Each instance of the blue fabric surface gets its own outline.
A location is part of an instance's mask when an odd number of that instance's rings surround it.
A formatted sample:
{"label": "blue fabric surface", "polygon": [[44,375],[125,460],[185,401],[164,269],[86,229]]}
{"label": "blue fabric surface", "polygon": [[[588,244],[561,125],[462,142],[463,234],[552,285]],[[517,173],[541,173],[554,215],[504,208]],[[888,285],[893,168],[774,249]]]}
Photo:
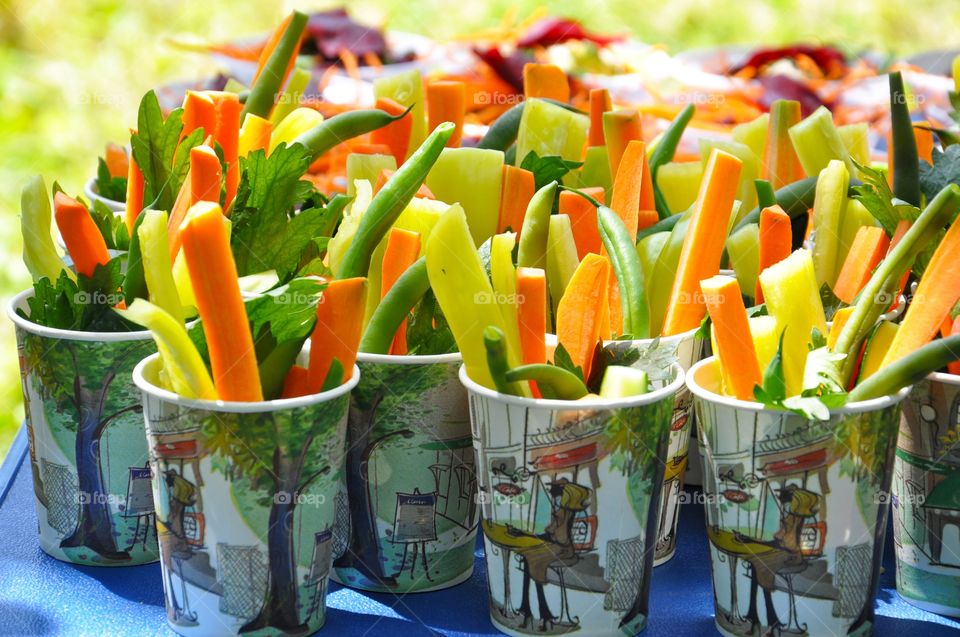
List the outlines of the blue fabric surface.
{"label": "blue fabric surface", "polygon": [[[0,635],[174,635],[166,625],[159,565],[113,568],[84,567],[61,563],[43,554],[38,547],[33,496],[21,435],[0,473]],[[363,593],[331,584],[326,627],[317,634],[343,637],[385,634],[470,636],[499,634],[488,620],[486,583],[481,551],[477,551],[477,567],[468,582],[444,591],[403,596]],[[655,570],[652,586],[649,625],[643,636],[716,635],[713,622],[713,602],[702,505],[693,503],[682,506],[679,548],[673,560]],[[921,611],[903,601],[895,592],[892,544],[888,543],[881,589],[878,597],[876,635],[957,636],[960,622]]]}

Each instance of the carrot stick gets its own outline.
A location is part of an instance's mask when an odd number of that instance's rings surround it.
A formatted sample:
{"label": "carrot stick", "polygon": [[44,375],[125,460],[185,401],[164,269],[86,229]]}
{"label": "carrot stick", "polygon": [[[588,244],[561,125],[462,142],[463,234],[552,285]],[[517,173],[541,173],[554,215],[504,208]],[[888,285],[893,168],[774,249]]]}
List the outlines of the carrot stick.
{"label": "carrot stick", "polygon": [[168,224],[168,241],[171,258],[171,263],[175,263],[176,257],[180,250],[182,240],[181,233],[181,226],[192,204],[192,171],[188,170],[183,183],[170,213]]}
{"label": "carrot stick", "polygon": [[730,215],[737,191],[742,161],[726,152],[714,149],[707,164],[682,247],[676,275],[673,282],[662,334],[674,335],[696,328],[700,323],[705,313],[705,306],[699,290],[699,281],[717,274],[724,245]]}
{"label": "carrot stick", "polygon": [[343,383],[351,378],[363,327],[362,318],[366,301],[367,280],[364,276],[337,280],[330,282],[324,291],[322,299],[317,308],[317,322],[311,337],[309,369],[309,386],[311,393],[319,392],[322,388],[334,359],[338,360],[343,367],[344,373]]}
{"label": "carrot stick", "polygon": [[[960,375],[960,361],[955,361],[947,364],[948,373],[956,375]],[[950,333],[950,335],[955,335],[960,334],[960,315],[953,321]]]}
{"label": "carrot stick", "polygon": [[[581,260],[589,253],[602,253],[602,244],[597,223],[597,211],[594,205],[576,193],[569,191],[561,191],[559,198],[558,212],[569,216],[578,256]],[[603,187],[589,187],[580,190],[603,204],[605,195]]]}
{"label": "carrot stick", "polygon": [[[521,267],[517,269],[516,287],[517,313],[523,364],[535,364],[547,362],[545,341],[546,327],[546,310],[547,304],[545,271],[539,268]],[[529,382],[535,398],[541,396],[534,380]]]}
{"label": "carrot stick", "polygon": [[845,325],[855,309],[852,305],[838,309],[835,313],[829,328],[829,333],[827,339],[827,347],[832,351]]}
{"label": "carrot stick", "polygon": [[[381,169],[377,177],[377,182],[374,184],[373,191],[375,195],[389,180],[394,175],[396,171],[385,169]],[[420,186],[415,195],[416,197],[435,200],[436,198],[425,183]]]}
{"label": "carrot stick", "polygon": [[128,232],[132,233],[135,222],[144,205],[144,178],[133,156],[131,156],[128,163],[128,167],[126,197],[125,207],[126,213],[125,215]]}
{"label": "carrot stick", "polygon": [[885,232],[882,228],[874,226],[863,226],[858,229],[834,286],[834,294],[845,303],[852,304],[857,295],[866,284],[874,270],[887,250],[889,242]]}
{"label": "carrot stick", "polygon": [[[518,167],[505,164],[502,170],[502,185],[498,224],[498,234],[509,229],[517,233],[518,241],[520,235],[527,207],[535,192],[535,180],[532,172]],[[560,199],[563,201],[563,191]]]}
{"label": "carrot stick", "polygon": [[250,85],[255,84],[260,75],[263,71],[270,57],[290,23],[293,16],[292,12],[286,16],[277,26],[266,41],[261,49],[256,70]]}
{"label": "carrot stick", "polygon": [[546,98],[565,103],[570,101],[570,87],[566,73],[556,65],[548,64],[526,63],[523,69],[523,75],[524,95],[526,99],[535,98]]}
{"label": "carrot stick", "polygon": [[193,206],[181,232],[183,250],[208,348],[214,384],[220,399],[228,401],[263,401],[254,343],[237,279],[237,271],[230,248],[226,220],[218,204],[204,201]]}
{"label": "carrot stick", "polygon": [[292,398],[306,395],[310,393],[309,384],[309,373],[307,368],[297,365],[292,365],[284,381],[280,398]]}
{"label": "carrot stick", "polygon": [[213,93],[216,119],[213,133],[215,142],[220,145],[227,170],[225,177],[225,207],[229,208],[236,193],[239,181],[239,141],[241,114],[243,107],[236,94],[225,92]]}
{"label": "carrot stick", "polygon": [[117,144],[111,142],[106,144],[104,160],[108,171],[111,177],[125,177],[128,173],[128,158],[125,150]]}
{"label": "carrot stick", "polygon": [[621,296],[620,291],[619,284],[615,276],[610,276],[608,285],[609,327],[603,335],[604,337],[613,339],[623,334],[623,316]]}
{"label": "carrot stick", "polygon": [[927,129],[918,127],[917,125],[929,125],[929,122],[924,121],[922,122],[915,122],[913,130],[918,152],[918,158],[923,161],[932,164],[933,160],[932,154],[934,145],[933,133]]}
{"label": "carrot stick", "polygon": [[[889,255],[894,249],[912,225],[911,221],[904,219],[897,224],[890,242],[887,253]],[[891,311],[899,307],[900,302],[900,298],[909,279],[910,275],[909,268],[903,275],[898,285],[894,298],[888,311]]]}
{"label": "carrot stick", "polygon": [[603,315],[609,311],[608,294],[611,266],[608,259],[596,254],[589,254],[581,262],[567,286],[558,306],[556,328],[558,341],[568,352],[574,364],[581,367],[585,378],[589,379],[595,347],[600,340]]}
{"label": "carrot stick", "polygon": [[220,161],[215,151],[209,146],[201,145],[190,149],[190,206],[200,201],[207,201],[219,204],[222,178]]}
{"label": "carrot stick", "polygon": [[[383,259],[381,281],[381,299],[385,296],[404,272],[419,258],[421,250],[421,237],[419,233],[398,228],[393,228],[389,233]],[[407,320],[403,320],[395,335],[390,352],[394,355],[404,355],[408,352],[406,337]]]}
{"label": "carrot stick", "polygon": [[255,150],[262,149],[266,151],[269,149],[273,126],[271,120],[256,115],[251,113],[244,119],[238,142],[238,156],[245,157]]}
{"label": "carrot stick", "polygon": [[914,300],[909,306],[899,329],[884,359],[882,366],[890,365],[929,342],[936,334],[944,320],[948,316],[960,296],[960,260],[956,256],[960,251],[960,224],[953,223],[936,249],[921,279],[914,296]]}
{"label": "carrot stick", "polygon": [[428,84],[426,88],[426,96],[428,111],[428,122],[429,130],[433,130],[440,124],[446,121],[454,123],[456,127],[446,146],[455,148],[460,146],[466,107],[466,91],[464,82],[458,81],[436,81]]}
{"label": "carrot stick", "polygon": [[[406,158],[412,132],[413,120],[412,114],[408,115],[370,133],[370,143],[384,144],[390,148],[398,167],[403,163]],[[381,97],[376,100],[375,107],[388,113],[393,116],[401,115],[407,109],[391,99]]]}
{"label": "carrot stick", "polygon": [[634,110],[619,110],[615,111],[609,111],[602,114],[602,127],[608,153],[611,175],[617,176],[621,158],[630,142],[636,140],[642,140],[642,131],[638,112]]}
{"label": "carrot stick", "polygon": [[213,99],[208,92],[187,90],[183,104],[183,113],[182,118],[183,126],[180,136],[181,140],[198,128],[202,128],[205,136],[213,134],[216,128],[216,109]]}
{"label": "carrot stick", "polygon": [[588,131],[588,147],[605,146],[605,139],[603,129],[603,113],[612,110],[612,102],[608,90],[604,88],[596,88],[590,90],[589,97],[589,107],[590,123]]}
{"label": "carrot stick", "polygon": [[[759,272],[789,256],[792,248],[792,236],[791,219],[778,204],[763,209],[760,214],[759,237]],[[762,290],[758,279],[756,285],[755,300],[758,305],[763,302]]]}
{"label": "carrot stick", "polygon": [[102,234],[85,206],[62,192],[57,192],[54,197],[55,221],[78,274],[91,277],[98,265],[105,265],[111,260]]}
{"label": "carrot stick", "polygon": [[610,206],[624,222],[630,236],[635,237],[638,230],[648,227],[659,220],[653,198],[653,189],[649,166],[646,156],[645,144],[639,140],[633,140],[628,143],[619,164],[614,183]]}
{"label": "carrot stick", "polygon": [[757,356],[738,282],[733,277],[717,275],[699,282],[705,303],[713,324],[718,356],[725,372],[725,388],[731,391],[739,400],[754,400],[754,387],[761,383],[762,378]]}

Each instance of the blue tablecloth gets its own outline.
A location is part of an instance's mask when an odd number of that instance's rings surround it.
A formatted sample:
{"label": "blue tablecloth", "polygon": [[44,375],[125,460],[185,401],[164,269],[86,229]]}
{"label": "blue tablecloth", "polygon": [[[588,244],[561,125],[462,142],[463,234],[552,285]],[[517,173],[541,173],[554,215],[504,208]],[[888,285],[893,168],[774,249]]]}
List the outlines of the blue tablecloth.
{"label": "blue tablecloth", "polygon": [[[70,565],[50,558],[38,549],[35,512],[29,471],[25,469],[26,437],[21,431],[0,471],[0,635],[174,635],[165,622],[159,564],[133,567],[103,568]],[[486,583],[482,555],[478,549],[475,573],[467,582],[444,591],[403,596],[362,593],[331,584],[326,627],[319,634],[342,637],[384,634],[423,635],[499,635],[488,619]],[[681,512],[679,549],[672,561],[656,569],[652,585],[649,625],[643,636],[714,635],[713,602],[702,506],[689,503]],[[892,545],[887,544],[885,570],[877,603],[877,635],[920,635],[928,637],[956,635],[960,622],[921,611],[904,602],[895,592]]]}

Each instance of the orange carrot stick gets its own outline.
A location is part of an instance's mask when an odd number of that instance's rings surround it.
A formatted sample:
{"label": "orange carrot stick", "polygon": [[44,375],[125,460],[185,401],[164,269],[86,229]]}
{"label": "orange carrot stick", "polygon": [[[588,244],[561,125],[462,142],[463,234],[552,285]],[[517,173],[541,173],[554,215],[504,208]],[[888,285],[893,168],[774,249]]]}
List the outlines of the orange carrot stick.
{"label": "orange carrot stick", "polygon": [[648,227],[659,220],[653,200],[653,189],[649,166],[646,156],[645,145],[642,141],[632,140],[627,145],[619,164],[614,183],[610,206],[624,222],[630,236],[636,236],[638,230]]}
{"label": "orange carrot stick", "polygon": [[243,107],[236,94],[225,92],[218,92],[213,94],[216,119],[213,133],[214,139],[221,147],[227,170],[225,177],[225,207],[229,208],[236,193],[239,181],[239,140],[241,116]]}
{"label": "orange carrot stick", "polygon": [[317,308],[317,322],[311,337],[309,369],[309,385],[311,393],[319,392],[322,388],[334,359],[340,361],[344,371],[344,383],[351,378],[363,327],[363,314],[366,301],[367,279],[362,277],[331,281],[323,292],[323,297]]}
{"label": "orange carrot stick", "polygon": [[934,148],[934,142],[933,133],[929,130],[917,126],[917,124],[924,125],[929,125],[929,122],[915,122],[913,129],[914,135],[916,141],[919,159],[931,164],[933,163],[932,152]]}
{"label": "orange carrot stick", "polygon": [[[394,175],[396,171],[385,169],[381,169],[373,188],[374,194],[378,192],[389,180]],[[437,199],[427,186],[428,185],[422,183],[415,195],[416,197],[428,199]]]}
{"label": "orange carrot stick", "polygon": [[527,99],[534,98],[547,98],[566,103],[570,101],[570,87],[566,73],[556,65],[548,64],[526,63],[523,69],[523,76],[524,94]]}
{"label": "orange carrot stick", "polygon": [[713,324],[718,356],[725,373],[725,381],[729,383],[729,388],[738,399],[754,400],[754,387],[761,383],[762,377],[747,315],[738,282],[733,277],[717,275],[700,282],[705,303]]}
{"label": "orange carrot stick", "polygon": [[588,132],[588,147],[605,146],[605,141],[603,129],[603,113],[612,110],[612,102],[608,90],[604,88],[596,88],[590,90],[589,97],[589,108],[590,122]]}
{"label": "orange carrot stick", "polygon": [[310,393],[309,384],[309,373],[307,368],[297,365],[293,365],[286,376],[280,398],[292,398],[306,395]]}
{"label": "orange carrot stick", "polygon": [[611,276],[609,279],[608,287],[609,327],[603,335],[603,337],[613,339],[623,334],[623,316],[619,284],[615,276]]}
{"label": "orange carrot stick", "polygon": [[[912,222],[905,219],[899,222],[895,229],[888,248],[887,255],[895,248],[912,225]],[[888,311],[891,311],[899,307],[900,302],[900,298],[909,279],[911,270],[907,270],[903,275],[899,283],[890,307]]]}
{"label": "orange carrot stick", "polygon": [[673,282],[662,334],[667,335],[677,334],[699,327],[706,310],[700,291],[699,282],[718,273],[730,216],[737,191],[742,164],[739,159],[725,152],[715,149],[709,159],[683,243],[676,276]]}
{"label": "orange carrot stick", "polygon": [[[764,209],[760,213],[759,236],[759,273],[791,255],[792,237],[791,219],[778,204]],[[758,305],[763,302],[763,296],[759,280],[756,285],[755,300]]]}
{"label": "orange carrot stick", "polygon": [[113,142],[106,144],[104,160],[108,171],[111,177],[125,177],[128,173],[128,159],[125,149]]}
{"label": "orange carrot stick", "polygon": [[198,128],[202,128],[205,136],[213,134],[216,129],[216,109],[213,99],[208,92],[187,90],[183,104],[183,113],[182,118],[183,126],[180,136],[181,140]]}
{"label": "orange carrot stick", "polygon": [[[498,234],[509,229],[517,233],[518,241],[523,223],[527,207],[535,192],[535,181],[533,173],[521,168],[505,164],[502,170],[502,185],[498,224]],[[561,202],[564,193],[561,192]]]}
{"label": "orange carrot stick", "polygon": [[574,364],[583,368],[584,378],[589,378],[596,344],[602,339],[601,330],[604,314],[609,311],[608,294],[611,266],[608,259],[596,254],[588,254],[581,262],[571,278],[558,306],[556,328],[558,341],[567,350]]}
{"label": "orange carrot stick", "polygon": [[[406,158],[407,151],[412,130],[413,120],[412,114],[392,122],[386,126],[372,131],[370,135],[370,143],[384,144],[390,148],[398,167],[403,163]],[[375,108],[382,110],[394,116],[401,114],[407,109],[389,98],[377,98]]]}
{"label": "orange carrot stick", "polygon": [[144,203],[143,199],[144,195],[144,178],[134,158],[130,156],[128,164],[127,184],[125,208],[125,215],[128,232],[132,234],[134,225],[139,214],[143,208]]}
{"label": "orange carrot stick", "polygon": [[109,253],[102,234],[85,206],[62,192],[57,192],[54,197],[55,221],[78,274],[91,277],[98,265],[106,265],[110,259]]}
{"label": "orange carrot stick", "polygon": [[[559,198],[558,208],[559,214],[565,214],[569,216],[578,256],[581,260],[589,253],[602,253],[602,244],[597,223],[597,211],[594,205],[576,193],[568,191],[561,191]],[[580,190],[604,204],[604,187],[588,187]]]}
{"label": "orange carrot stick", "polygon": [[852,305],[838,309],[835,313],[829,328],[829,333],[827,339],[827,345],[830,350],[833,350],[841,332],[855,309]]}
{"label": "orange carrot stick", "polygon": [[[546,293],[546,279],[544,270],[539,268],[521,267],[517,269],[516,287],[517,313],[523,364],[537,364],[547,362],[545,341],[547,300]],[[529,383],[535,397],[541,397],[534,380]]]}
{"label": "orange carrot stick", "polygon": [[630,142],[636,140],[642,140],[642,131],[638,112],[634,110],[619,110],[602,113],[603,132],[608,154],[608,159],[612,176],[617,176],[622,156]]}
{"label": "orange carrot stick", "polygon": [[852,304],[857,295],[866,284],[872,273],[883,257],[887,250],[889,242],[885,232],[882,228],[874,226],[861,226],[857,232],[843,264],[834,287],[834,294],[847,305]]}
{"label": "orange carrot stick", "polygon": [[191,184],[190,191],[191,195],[190,202],[192,206],[200,201],[207,201],[219,204],[220,198],[222,178],[220,161],[215,151],[209,146],[201,145],[190,149],[190,167],[189,171]]}
{"label": "orange carrot stick", "polygon": [[953,223],[938,246],[926,268],[915,293],[914,300],[907,309],[902,323],[884,358],[882,366],[888,365],[911,353],[931,340],[960,297],[960,259],[956,258],[960,250],[960,223]]}
{"label": "orange carrot stick", "polygon": [[177,255],[180,251],[182,239],[181,234],[181,226],[193,202],[192,191],[191,187],[192,181],[192,171],[188,170],[183,183],[171,211],[168,222],[168,241],[171,259],[171,263],[175,262]]}
{"label": "orange carrot stick", "polygon": [[219,204],[202,201],[191,208],[192,212],[181,231],[182,245],[209,353],[214,384],[219,398],[228,401],[262,401],[263,397],[253,339],[237,279],[237,271],[230,248],[226,222]]}
{"label": "orange carrot stick", "polygon": [[[420,233],[397,228],[393,228],[389,233],[383,258],[381,282],[381,300],[404,272],[419,258],[421,249],[421,238]],[[403,320],[395,335],[390,352],[395,355],[404,355],[408,352],[406,337],[407,320]]]}
{"label": "orange carrot stick", "polygon": [[428,111],[428,122],[429,130],[433,130],[440,124],[447,121],[454,123],[456,127],[453,134],[445,145],[449,147],[459,147],[461,142],[463,126],[466,109],[466,91],[464,82],[458,81],[436,81],[428,84],[426,88],[426,96]]}

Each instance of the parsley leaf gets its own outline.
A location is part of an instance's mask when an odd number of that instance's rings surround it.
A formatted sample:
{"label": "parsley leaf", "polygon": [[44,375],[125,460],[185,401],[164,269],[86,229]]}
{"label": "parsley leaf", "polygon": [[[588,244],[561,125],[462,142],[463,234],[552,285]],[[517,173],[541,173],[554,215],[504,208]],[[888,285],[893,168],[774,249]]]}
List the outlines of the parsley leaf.
{"label": "parsley leaf", "polygon": [[265,326],[278,344],[307,337],[313,329],[316,319],[316,309],[326,284],[317,279],[302,278],[290,281],[290,283],[245,301],[247,317],[252,327],[252,334],[258,334]]}
{"label": "parsley leaf", "polygon": [[582,367],[578,366],[574,364],[570,355],[562,343],[558,343],[554,353],[554,363],[555,365],[572,373],[582,381],[585,381]]}
{"label": "parsley leaf", "polygon": [[530,151],[523,159],[520,167],[533,173],[535,181],[535,189],[538,190],[553,181],[560,182],[567,173],[582,166],[583,162],[569,161],[557,156],[549,156],[541,157],[534,151]]}
{"label": "parsley leaf", "polygon": [[113,177],[110,173],[105,160],[101,157],[98,162],[96,185],[97,194],[107,199],[121,203],[125,202],[127,182],[126,177]]}
{"label": "parsley leaf", "polygon": [[855,193],[854,198],[862,203],[865,207],[884,229],[888,236],[892,236],[901,218],[893,203],[894,196],[887,182],[886,171],[855,163],[863,183],[853,188]]}
{"label": "parsley leaf", "polygon": [[123,300],[120,290],[123,280],[121,257],[115,257],[105,265],[98,265],[91,277],[78,274],[76,283],[65,272],[61,272],[55,284],[45,277],[34,283],[34,296],[28,300],[29,316],[18,310],[20,315],[34,323],[48,327],[78,331],[102,331],[107,332],[128,331],[140,329],[113,311],[113,307]]}
{"label": "parsley leaf", "polygon": [[439,305],[432,291],[428,291],[417,305],[407,325],[406,337],[409,355],[430,355],[443,354],[457,351],[457,347],[451,331]]}
{"label": "parsley leaf", "polygon": [[124,216],[115,214],[101,201],[95,200],[91,209],[91,217],[103,237],[108,249],[124,251],[129,249],[130,239]]}
{"label": "parsley leaf", "polygon": [[950,145],[942,151],[935,148],[932,154],[933,161],[932,165],[924,161],[920,162],[919,178],[922,192],[928,201],[932,199],[947,185],[960,183],[960,145]]}

